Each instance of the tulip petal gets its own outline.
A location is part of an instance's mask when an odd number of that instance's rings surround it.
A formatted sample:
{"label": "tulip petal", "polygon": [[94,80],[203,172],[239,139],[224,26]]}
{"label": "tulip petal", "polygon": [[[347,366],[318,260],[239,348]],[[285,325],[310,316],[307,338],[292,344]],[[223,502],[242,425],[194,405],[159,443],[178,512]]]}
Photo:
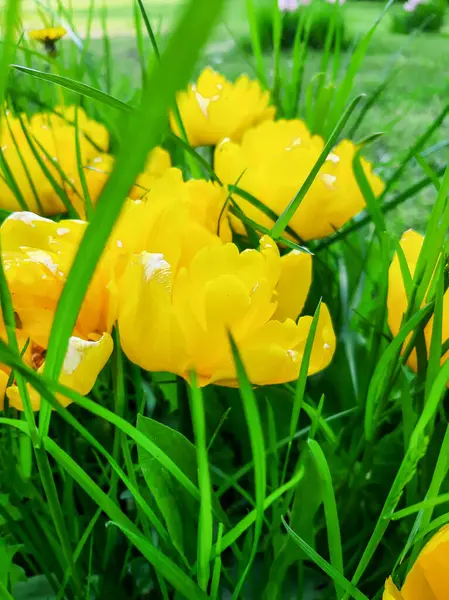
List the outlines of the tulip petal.
{"label": "tulip petal", "polygon": [[431,539],[421,552],[407,577],[402,590],[402,595],[405,600],[446,600],[448,592],[448,567],[449,545],[449,526],[445,526],[438,531]]}
{"label": "tulip petal", "polygon": [[301,313],[308,295],[312,280],[312,256],[304,252],[294,250],[281,258],[281,275],[276,290],[276,297],[278,304],[276,312],[273,318],[280,321],[290,318],[296,320],[299,314]]}
{"label": "tulip petal", "polygon": [[183,370],[185,361],[184,346],[181,333],[171,311],[172,279],[171,267],[162,254],[144,252],[133,257],[124,274],[120,289],[118,319],[122,347],[129,359],[147,370],[178,372],[178,368]]}
{"label": "tulip petal", "polygon": [[391,577],[386,580],[385,587],[383,596],[383,600],[404,600],[402,595],[400,591],[398,590]]}
{"label": "tulip petal", "polygon": [[3,410],[4,406],[4,400],[6,389],[7,384],[9,377],[7,373],[0,369],[0,411]]}

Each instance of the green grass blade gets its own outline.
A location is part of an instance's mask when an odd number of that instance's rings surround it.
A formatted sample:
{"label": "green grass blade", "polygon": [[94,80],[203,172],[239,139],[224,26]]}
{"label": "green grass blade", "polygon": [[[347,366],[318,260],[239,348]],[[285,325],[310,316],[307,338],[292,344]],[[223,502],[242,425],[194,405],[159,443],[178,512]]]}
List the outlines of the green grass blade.
{"label": "green grass blade", "polygon": [[252,549],[249,560],[239,581],[233,593],[233,599],[237,599],[254,560],[257,550],[257,546],[262,533],[267,482],[265,449],[264,436],[258,407],[255,395],[247,375],[236,344],[231,335],[229,335],[229,340],[236,369],[245,416],[248,428],[254,464],[255,488],[256,509],[255,510],[255,529]]}
{"label": "green grass blade", "polygon": [[371,28],[362,39],[357,46],[347,67],[345,76],[336,94],[334,104],[326,125],[326,137],[331,133],[339,119],[350,96],[354,85],[354,81],[356,76],[359,71],[367,51],[372,38],[380,22],[392,4],[394,0],[389,0],[379,17]]}
{"label": "green grass blade", "polygon": [[347,108],[335,127],[326,144],[321,154],[301,188],[281,215],[276,222],[271,231],[271,236],[274,240],[278,240],[280,235],[284,232],[294,214],[313,183],[319,171],[325,162],[329,154],[336,143],[340,134],[345,126],[348,120],[360,101],[365,96],[361,95],[353,100]]}
{"label": "green grass blade", "polygon": [[[320,446],[315,440],[309,439],[308,446],[319,474],[323,490],[323,500],[327,531],[330,562],[336,571],[344,576],[342,545],[339,520],[331,473],[325,455]],[[341,597],[342,589],[335,580],[337,600]]]}
{"label": "green grass blade", "polygon": [[[59,375],[67,348],[67,342],[73,330],[79,310],[98,261],[130,188],[143,167],[148,151],[158,144],[166,126],[168,108],[173,102],[175,92],[185,84],[222,6],[224,0],[212,0],[203,6],[191,0],[182,17],[162,57],[162,65],[154,64],[148,78],[148,85],[143,95],[141,105],[126,123],[124,130],[124,136],[115,169],[108,180],[97,204],[97,208],[81,242],[59,302],[51,331],[46,362],[46,373],[56,379]],[[48,406],[43,402],[39,430],[42,435],[48,431],[51,412]],[[141,135],[142,129],[149,133]],[[152,92],[158,90],[157,96]]]}
{"label": "green grass blade", "polygon": [[207,591],[210,575],[210,564],[213,540],[212,491],[210,477],[206,433],[206,425],[203,394],[197,383],[196,375],[191,371],[189,392],[192,418],[196,449],[198,470],[198,481],[201,498],[200,507],[197,554],[198,584],[201,589]]}
{"label": "green grass blade", "polygon": [[289,535],[298,546],[309,558],[313,562],[329,576],[333,579],[336,585],[340,588],[344,589],[350,596],[356,600],[368,600],[368,598],[363,594],[353,585],[339,572],[330,564],[324,559],[308,544],[293,531],[283,518],[282,521]]}
{"label": "green grass blade", "polygon": [[248,21],[250,29],[252,48],[253,53],[256,63],[256,70],[258,78],[264,87],[268,85],[266,76],[264,60],[261,43],[259,28],[257,18],[257,9],[254,0],[246,0],[246,8]]}
{"label": "green grass blade", "polygon": [[19,71],[56,85],[97,101],[123,112],[133,112],[133,107],[109,94],[86,84],[64,76],[44,72],[19,65],[10,65],[14,68]]}

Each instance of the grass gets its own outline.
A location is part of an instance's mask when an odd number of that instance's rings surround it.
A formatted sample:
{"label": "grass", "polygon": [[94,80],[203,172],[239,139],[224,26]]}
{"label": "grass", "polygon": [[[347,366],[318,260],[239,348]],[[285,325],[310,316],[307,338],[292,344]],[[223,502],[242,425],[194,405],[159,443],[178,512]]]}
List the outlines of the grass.
{"label": "grass", "polygon": [[[391,33],[388,14],[379,26],[356,79],[354,93],[372,94],[384,81],[391,71],[395,71],[391,82],[371,110],[359,131],[359,139],[379,131],[385,133],[374,146],[367,149],[367,154],[386,176],[401,162],[405,152],[442,111],[447,99],[448,86],[443,67],[449,60],[448,34],[428,34],[409,37]],[[237,40],[248,35],[243,1],[232,0],[209,45],[208,50],[197,70],[204,64],[211,64],[232,78],[245,71],[254,73],[254,66],[235,45],[229,33]],[[112,36],[111,53],[120,63],[120,68],[130,82],[129,89],[140,79],[138,51],[132,35],[134,24],[132,6],[120,0],[108,2],[108,32]],[[357,39],[367,31],[380,12],[381,5],[375,2],[353,1],[344,6],[352,38]],[[433,202],[432,192],[427,189],[415,196],[413,201],[397,209],[394,213],[397,232],[407,224],[423,232],[422,210],[427,214]],[[169,30],[179,3],[174,0],[165,3],[155,0],[144,3],[156,29]],[[429,145],[442,145],[442,149],[432,154],[430,161],[433,168],[440,168],[449,156],[444,146],[449,139],[449,123],[447,119],[429,141]],[[82,0],[74,5],[74,18],[80,33],[84,30],[89,10],[89,2]],[[93,39],[90,48],[95,57],[102,53],[102,31],[98,17],[92,27]],[[321,53],[310,51],[305,78],[309,81],[319,69]],[[423,175],[420,166],[416,164],[409,169],[407,183]],[[24,20],[28,28],[37,23],[35,12],[30,11]],[[287,53],[284,57],[284,66],[291,63]],[[123,88],[115,90],[119,97],[123,92]]]}
{"label": "grass", "polygon": [[[234,600],[335,599],[380,600],[387,575],[400,585],[431,534],[449,521],[447,384],[449,379],[447,308],[448,288],[449,168],[442,177],[434,171],[448,161],[444,148],[424,156],[427,148],[447,141],[447,123],[438,119],[445,106],[448,88],[441,69],[449,55],[445,34],[405,38],[389,33],[388,15],[378,28],[352,86],[353,56],[349,50],[340,57],[343,66],[332,112],[321,102],[309,104],[315,123],[338,134],[358,102],[359,93],[373,93],[391,68],[401,67],[364,121],[357,137],[386,132],[367,148],[388,183],[379,203],[357,154],[347,173],[356,179],[367,206],[364,220],[345,227],[333,237],[306,243],[313,254],[313,276],[303,314],[316,316],[298,320],[295,343],[273,337],[279,322],[244,349],[245,332],[273,308],[280,268],[268,244],[258,266],[257,283],[245,299],[254,311],[241,324],[242,288],[253,275],[247,253],[244,274],[234,294],[237,266],[219,278],[227,263],[209,264],[203,298],[202,272],[189,271],[191,259],[180,250],[183,279],[167,261],[171,246],[190,249],[200,229],[182,236],[159,219],[144,247],[159,264],[146,263],[147,253],[127,266],[121,262],[107,276],[122,311],[112,332],[116,349],[86,398],[57,379],[71,356],[65,351],[91,279],[98,270],[101,255],[135,177],[142,169],[148,150],[163,142],[186,177],[209,160],[168,134],[165,118],[179,90],[207,63],[233,78],[243,71],[253,72],[256,60],[235,47],[222,21],[239,41],[248,34],[242,0],[194,0],[184,3],[188,11],[178,23],[176,3],[144,2],[162,50],[161,64],[154,58],[142,23],[142,39],[136,37],[131,3],[108,1],[107,37],[97,8],[86,50],[66,39],[60,60],[18,52],[14,60],[20,68],[9,71],[11,46],[3,45],[1,81],[11,76],[11,86],[1,90],[21,112],[77,102],[109,128],[117,161],[80,242],[73,243],[73,269],[64,263],[64,289],[52,306],[47,296],[32,305],[39,317],[41,302],[52,312],[50,339],[43,351],[44,373],[36,373],[34,339],[22,349],[21,293],[27,308],[44,286],[40,279],[26,288],[34,268],[32,253],[25,262],[27,275],[7,287],[24,251],[37,242],[40,222],[12,241],[0,233],[14,248],[3,246],[0,291],[5,333],[0,340],[0,366],[10,366],[27,408],[25,417],[10,406],[0,419],[0,598],[68,600],[91,598]],[[194,315],[185,334],[207,361],[220,360],[219,319],[236,370],[235,388],[211,384],[199,389],[208,373],[193,374],[175,360],[189,344],[173,334],[176,324],[166,325],[166,313],[182,296],[188,282],[196,286],[176,318]],[[355,39],[368,31],[380,9],[379,5],[352,1],[345,8]],[[296,352],[302,355],[295,382],[255,386],[250,383],[279,361],[279,374]],[[399,242],[398,232],[412,226],[426,234],[414,272]],[[334,359],[326,369],[315,366],[331,347],[329,329],[321,326],[326,304],[336,336]],[[82,35],[89,19],[89,2],[73,0],[71,21]],[[282,254],[292,212],[288,207],[268,232],[279,241]],[[258,246],[259,225],[246,219],[248,239],[233,235],[239,250]],[[326,154],[320,155],[289,208],[302,203]],[[284,53],[278,65],[280,91],[290,85],[291,53]],[[304,83],[309,84],[320,67],[322,54],[309,52]],[[164,356],[175,373],[161,373],[147,366],[152,356]],[[42,396],[40,414],[30,411],[26,381]],[[429,178],[425,193],[415,196],[408,187],[421,174]],[[404,316],[392,291],[400,275],[404,280]],[[34,4],[26,2],[22,16],[27,28],[34,26]],[[293,298],[309,276],[295,273],[290,282]],[[393,214],[382,210],[401,191],[405,200]],[[272,56],[264,55],[258,63],[272,80]],[[78,119],[75,167],[83,173]],[[15,165],[6,174],[7,151],[1,168],[14,189]],[[133,242],[144,223],[135,222],[128,234]],[[226,5],[223,20],[213,29],[220,3]],[[132,268],[143,268],[144,280],[134,278]],[[59,234],[44,236],[52,249]],[[72,403],[66,409],[57,402],[62,396]],[[6,32],[13,38],[17,32],[10,22]],[[396,252],[399,271],[389,266]],[[134,303],[142,309],[130,319]],[[308,378],[309,365],[319,372]],[[237,327],[228,327],[236,312]],[[103,311],[102,296],[94,310]],[[178,275],[176,294],[170,287]],[[15,1],[7,1],[12,16]],[[31,362],[25,353],[31,342]],[[422,136],[432,126],[432,137]]]}

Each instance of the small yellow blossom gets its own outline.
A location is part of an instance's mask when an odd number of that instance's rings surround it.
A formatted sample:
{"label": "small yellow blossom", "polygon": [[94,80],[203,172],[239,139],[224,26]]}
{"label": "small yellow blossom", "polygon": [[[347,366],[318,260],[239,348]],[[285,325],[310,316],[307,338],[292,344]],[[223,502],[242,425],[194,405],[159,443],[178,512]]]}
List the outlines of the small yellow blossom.
{"label": "small yellow blossom", "polygon": [[[167,170],[171,168],[171,160],[170,155],[164,148],[156,147],[149,155],[144,170],[138,177],[134,185],[129,192],[129,197],[134,200],[141,199],[151,188],[156,180],[160,178]],[[115,158],[109,154],[103,154],[95,157],[87,166],[85,170],[85,177],[90,196],[93,203],[98,199],[107,181],[115,166]]]}
{"label": "small yellow blossom", "polygon": [[386,582],[383,600],[447,600],[449,592],[449,526],[445,525],[430,540],[421,552],[407,576],[400,592],[390,577]]}
{"label": "small yellow blossom", "polygon": [[[207,67],[201,74],[195,84],[190,84],[187,90],[179,93],[177,99],[182,121],[190,144],[194,146],[217,145],[223,138],[228,137],[236,141],[240,140],[245,130],[265,120],[273,120],[275,113],[275,107],[269,106],[270,100],[270,95],[268,91],[263,91],[259,82],[250,80],[246,75],[240,76],[235,83],[231,83],[222,75]],[[173,113],[170,117],[172,129],[176,134],[181,135]]]}
{"label": "small yellow blossom", "polygon": [[[400,264],[398,255],[396,254],[393,259],[389,272],[388,307],[388,322],[393,335],[397,335],[401,327],[403,317],[407,310],[408,306],[408,301]],[[400,245],[404,254],[411,276],[413,277],[424,240],[423,236],[414,231],[408,230],[401,238]],[[449,340],[449,291],[446,291],[443,300],[443,343]],[[427,349],[429,349],[432,336],[433,324],[433,317],[424,329],[424,333]],[[408,363],[413,370],[417,371],[418,364],[416,351],[412,351]],[[449,357],[449,351],[442,357],[442,365]]]}
{"label": "small yellow blossom", "polygon": [[[142,252],[133,255],[124,272],[119,293],[119,324],[122,346],[129,359],[149,371],[169,371],[188,379],[191,368],[197,372],[200,385],[214,383],[227,386],[238,385],[227,331],[234,336],[252,384],[262,385],[287,382],[297,378],[312,317],[302,317],[296,322],[307,296],[311,280],[311,256],[297,251],[281,258],[277,247],[268,237],[262,238],[260,250],[247,250],[241,253],[233,243],[223,243],[217,236],[213,242],[199,250],[196,239],[189,240],[196,247],[189,260],[173,266],[163,252]],[[335,338],[328,309],[323,304],[309,367],[309,374],[322,370],[329,364],[335,350]]]}
{"label": "small yellow blossom", "polygon": [[[55,107],[56,114],[42,113],[36,114],[29,119],[23,115],[23,121],[35,150],[59,186],[64,189],[72,204],[82,217],[85,211],[84,200],[80,181],[76,150],[75,107]],[[39,164],[23,131],[20,121],[7,111],[0,135],[0,141],[4,158],[20,190],[29,211],[40,212],[39,203],[44,214],[51,215],[66,212],[65,207],[57,192]],[[109,134],[104,126],[88,118],[82,109],[79,109],[78,118],[81,161],[83,165],[88,164],[97,156],[108,149],[109,141]],[[0,207],[12,211],[20,209],[20,205],[13,191],[2,176],[0,180]]]}
{"label": "small yellow blossom", "polygon": [[[267,121],[246,132],[240,143],[225,138],[215,150],[215,172],[225,184],[234,184],[238,181],[239,187],[250,193],[279,216],[295,196],[311,171],[324,147],[324,142],[320,137],[311,135],[304,123],[298,120],[282,120],[275,122]],[[365,202],[354,175],[352,161],[358,148],[351,142],[344,139],[330,154],[311,187],[290,221],[289,225],[303,241],[329,236],[364,208]],[[233,197],[246,215],[260,224],[271,228],[274,222],[260,210],[238,196]],[[362,163],[370,184],[376,196],[383,191],[383,183],[372,171],[371,165],[362,159]],[[235,218],[234,223],[237,231],[244,233],[244,227]]]}
{"label": "small yellow blossom", "polygon": [[[25,362],[39,373],[43,371],[50,332],[58,302],[75,254],[87,224],[81,221],[63,220],[57,223],[29,212],[12,213],[3,223],[0,229],[0,239],[2,250],[2,259],[16,317],[17,335],[21,348],[29,339],[29,345],[24,357]],[[90,392],[99,373],[106,363],[112,351],[112,340],[110,334],[117,310],[116,292],[112,278],[106,262],[100,261],[84,301],[68,347],[61,375],[60,382],[83,394]],[[11,405],[21,410],[22,404],[17,387],[13,384],[6,392]],[[34,411],[39,408],[39,395],[30,388],[30,395]],[[5,386],[9,370],[0,366],[0,386]],[[69,403],[67,398],[59,397],[60,402],[65,405]],[[1,338],[6,336],[0,332]]]}
{"label": "small yellow blossom", "polygon": [[67,34],[67,30],[63,27],[50,27],[31,31],[28,36],[30,40],[37,41],[43,44],[47,52],[51,57],[55,57],[57,52],[56,47],[56,43],[61,39]]}

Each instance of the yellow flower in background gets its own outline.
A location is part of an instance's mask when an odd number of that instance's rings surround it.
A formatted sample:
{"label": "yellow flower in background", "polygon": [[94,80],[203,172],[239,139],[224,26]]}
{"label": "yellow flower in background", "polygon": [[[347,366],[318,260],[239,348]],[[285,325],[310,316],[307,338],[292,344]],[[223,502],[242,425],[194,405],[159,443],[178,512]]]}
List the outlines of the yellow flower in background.
{"label": "yellow flower in background", "polygon": [[[281,383],[297,379],[312,318],[303,317],[296,323],[307,296],[311,281],[311,255],[295,251],[281,258],[277,246],[267,237],[263,237],[260,249],[240,252],[235,245],[218,239],[192,254],[190,261],[174,268],[163,253],[142,252],[134,255],[125,270],[119,290],[119,324],[122,346],[129,359],[149,371],[169,371],[188,379],[191,368],[197,372],[200,385],[214,384],[237,386],[236,373],[228,339],[228,330],[234,335],[251,382],[259,385]],[[323,304],[309,368],[309,375],[321,370],[329,364],[335,350],[335,338],[328,309]]]}
{"label": "yellow flower in background", "polygon": [[[43,113],[36,114],[29,119],[23,115],[23,121],[35,150],[59,186],[64,189],[74,207],[80,215],[84,216],[85,208],[78,168],[76,148],[75,107],[55,107],[57,114]],[[32,212],[42,212],[47,215],[52,215],[67,212],[64,204],[40,165],[23,131],[20,120],[7,111],[0,135],[0,141],[4,158],[20,190],[28,209]],[[94,158],[108,149],[109,143],[109,134],[104,126],[88,118],[83,110],[79,108],[78,117],[81,161],[83,165],[90,163]],[[3,176],[0,180],[0,207],[13,212],[21,208],[14,192],[8,185]]]}
{"label": "yellow flower in background", "polygon": [[[398,255],[395,253],[389,272],[388,307],[388,322],[393,335],[397,335],[401,327],[402,319],[408,308],[408,301]],[[404,254],[411,276],[413,277],[424,240],[423,236],[412,230],[408,230],[401,238],[400,245]],[[446,291],[443,300],[443,333],[442,338],[444,344],[449,338],[449,291]],[[433,316],[424,329],[424,333],[427,349],[430,348],[433,326]],[[413,351],[408,361],[409,366],[417,372],[418,364],[416,351]],[[442,365],[449,357],[449,350],[443,357],[441,363]]]}
{"label": "yellow flower in background", "polygon": [[31,31],[28,35],[29,39],[35,41],[39,42],[43,44],[49,56],[54,57],[57,55],[56,43],[61,39],[67,34],[67,30],[63,27],[50,27]]}
{"label": "yellow flower in background", "polygon": [[[259,82],[250,80],[246,75],[240,76],[235,83],[231,83],[222,75],[208,67],[203,70],[195,84],[189,84],[187,91],[178,92],[177,100],[182,122],[186,131],[189,142],[192,146],[217,145],[223,138],[228,137],[236,141],[240,140],[245,130],[266,120],[273,120],[275,115],[275,108],[270,105],[270,95],[268,91],[263,91]],[[177,134],[181,135],[173,113],[170,117],[172,130]]]}
{"label": "yellow flower in background", "polygon": [[[129,197],[134,200],[141,199],[151,188],[156,180],[160,178],[167,170],[171,168],[171,156],[164,148],[156,147],[149,154],[144,170],[137,179],[134,185],[129,192]],[[103,154],[95,157],[86,167],[84,172],[87,186],[92,202],[95,203],[99,197],[107,181],[115,166],[115,158],[109,154]]]}
{"label": "yellow flower in background", "polygon": [[[324,147],[324,142],[320,137],[311,135],[304,123],[298,120],[282,120],[275,122],[267,121],[246,132],[240,143],[225,138],[215,149],[215,170],[219,178],[226,184],[234,184],[238,181],[239,187],[250,193],[279,216],[295,196],[311,171]],[[343,225],[364,208],[365,202],[354,175],[352,161],[358,148],[352,142],[345,140],[336,146],[325,162],[314,182],[292,218],[289,225],[302,240],[310,240],[328,236]],[[233,197],[246,215],[260,224],[271,228],[274,222],[261,211],[238,196]],[[372,171],[371,164],[362,159],[362,163],[369,182],[377,197],[383,190],[383,183]],[[234,218],[233,222],[238,232],[245,233],[242,224]]]}
{"label": "yellow flower in background", "polygon": [[390,577],[386,582],[383,600],[446,600],[449,596],[449,527],[447,524],[435,534],[420,553],[415,563],[407,576],[400,592]]}
{"label": "yellow flower in background", "polygon": [[[29,345],[24,357],[25,361],[38,372],[42,372],[45,365],[45,355],[56,308],[75,254],[87,224],[81,221],[63,220],[57,223],[28,212],[20,212],[9,215],[0,228],[0,239],[3,265],[10,290],[16,317],[17,333],[21,347],[29,339]],[[110,334],[117,310],[115,286],[106,262],[100,261],[84,301],[68,347],[61,375],[60,382],[83,394],[89,393],[112,352],[112,340]],[[23,409],[17,387],[13,385],[6,391],[10,404],[16,408]],[[30,393],[33,409],[39,409],[39,395],[30,388]],[[60,402],[65,405],[69,403],[67,398],[59,397]],[[4,376],[0,374],[0,385],[6,384]],[[8,369],[0,368],[0,372],[8,374]]]}

